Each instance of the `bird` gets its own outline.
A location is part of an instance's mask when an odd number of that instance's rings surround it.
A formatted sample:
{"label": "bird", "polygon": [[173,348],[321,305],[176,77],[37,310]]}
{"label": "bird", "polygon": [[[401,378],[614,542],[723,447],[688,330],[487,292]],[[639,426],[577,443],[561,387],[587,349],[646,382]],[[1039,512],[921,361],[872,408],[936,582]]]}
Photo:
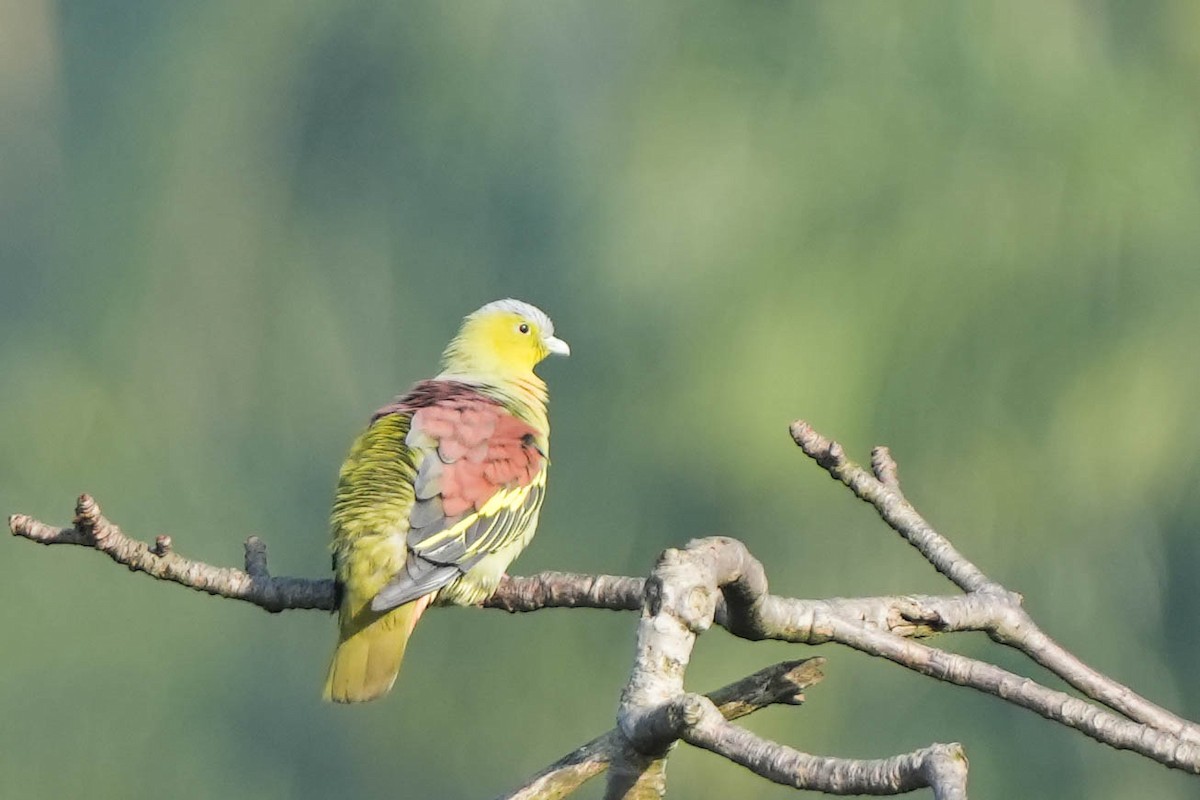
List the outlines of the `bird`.
{"label": "bird", "polygon": [[409,638],[429,604],[477,605],[494,592],[509,565],[533,538],[545,494],[549,452],[548,389],[533,368],[549,355],[570,355],[569,345],[556,336],[551,318],[537,307],[511,298],[490,302],[467,316],[442,355],[440,374],[421,382],[374,413],[365,431],[354,442],[340,470],[331,516],[333,564],[338,595],[338,640],[324,686],[324,698],[339,703],[367,702],[387,694],[395,683]]}

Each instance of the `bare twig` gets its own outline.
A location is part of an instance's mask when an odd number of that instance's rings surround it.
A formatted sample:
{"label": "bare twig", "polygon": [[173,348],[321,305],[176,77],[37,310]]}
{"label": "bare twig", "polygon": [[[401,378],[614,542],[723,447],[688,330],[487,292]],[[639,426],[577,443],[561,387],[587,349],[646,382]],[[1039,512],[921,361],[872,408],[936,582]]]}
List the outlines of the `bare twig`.
{"label": "bare twig", "polygon": [[1167,766],[1200,775],[1200,747],[1171,733],[1123,718],[1097,706],[985,662],[948,652],[835,617],[828,617],[826,631],[829,639],[884,658],[930,677],[989,693],[1079,731],[1100,742],[1118,749],[1131,750]]}
{"label": "bare twig", "polygon": [[[267,545],[257,536],[246,539],[244,569],[220,567],[180,556],[174,550],[171,536],[159,535],[153,545],[132,538],[103,516],[97,503],[88,495],[79,497],[73,526],[59,529],[22,514],[9,516],[11,534],[45,545],[74,545],[100,550],[117,563],[160,580],[168,581],[216,596],[248,602],[271,612],[293,609],[334,610],[335,606],[334,580],[271,576],[267,564]],[[615,576],[548,572],[525,578],[505,577],[496,593],[483,605],[516,613],[555,607],[584,607],[631,611],[640,608],[644,579]]]}
{"label": "bare twig", "polygon": [[875,448],[872,460],[873,474],[846,457],[842,447],[813,430],[808,423],[798,419],[790,429],[793,438],[803,451],[866,502],[870,503],[884,520],[914,546],[939,571],[972,596],[982,599],[979,607],[983,613],[976,616],[974,628],[987,631],[995,641],[1019,649],[1089,697],[1136,721],[1190,743],[1200,744],[1200,727],[1139,695],[1131,689],[1089,667],[1044,633],[1021,606],[1022,597],[987,577],[928,523],[907,500],[895,479],[894,462],[885,448]]}
{"label": "bare twig", "polygon": [[806,422],[799,420],[791,425],[790,431],[794,440],[808,456],[829,472],[831,476],[845,484],[858,497],[872,504],[885,521],[919,551],[940,572],[965,591],[988,590],[1003,591],[1001,587],[964,557],[917,513],[898,490],[898,484],[886,484],[847,458],[841,445],[819,434]]}
{"label": "bare twig", "polygon": [[645,581],[641,578],[606,575],[589,575],[561,572],[544,572],[528,577],[505,577],[497,591],[482,605],[515,613],[528,612],[549,608],[590,608],[623,611],[639,610]]}
{"label": "bare twig", "polygon": [[684,741],[723,756],[774,782],[798,788],[838,795],[895,795],[926,787],[932,788],[935,800],[967,800],[967,760],[960,744],[936,744],[914,752],[885,759],[865,760],[818,757],[763,739],[744,729],[728,723],[706,698],[689,694],[681,700],[674,712],[682,721],[680,736]]}
{"label": "bare twig", "polygon": [[1200,727],[1139,695],[1131,689],[1090,667],[1042,631],[1023,608],[1010,606],[998,613],[985,629],[995,641],[1018,649],[1086,695],[1134,720],[1173,734],[1183,740],[1200,745]]}
{"label": "bare twig", "polygon": [[[803,699],[803,691],[823,679],[821,667],[826,659],[818,658],[785,662],[764,669],[707,695],[724,719],[734,720],[775,704],[799,704]],[[631,759],[630,747],[618,730],[613,729],[576,749],[531,778],[524,784],[497,800],[557,800],[570,794],[585,782],[603,773],[618,754]]]}
{"label": "bare twig", "polygon": [[108,555],[113,561],[161,580],[171,581],[209,594],[247,601],[272,612],[288,609],[309,609],[332,610],[334,606],[333,580],[312,580],[296,578],[271,578],[266,571],[266,545],[255,536],[246,541],[246,569],[222,568],[183,557],[173,551],[169,537],[160,537],[153,546],[129,537],[103,515],[94,499],[85,494],[77,501],[74,525],[69,528],[55,528],[18,513],[8,518],[12,534],[46,545],[69,544],[91,547]]}
{"label": "bare twig", "polygon": [[880,482],[892,488],[899,489],[898,466],[891,454],[890,449],[884,446],[878,446],[872,449],[871,458],[871,468],[874,475]]}

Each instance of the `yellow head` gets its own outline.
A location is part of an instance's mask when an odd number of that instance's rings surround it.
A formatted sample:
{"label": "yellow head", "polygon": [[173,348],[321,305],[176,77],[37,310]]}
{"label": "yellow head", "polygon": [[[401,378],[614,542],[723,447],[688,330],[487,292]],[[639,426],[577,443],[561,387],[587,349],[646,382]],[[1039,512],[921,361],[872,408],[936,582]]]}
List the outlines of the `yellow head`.
{"label": "yellow head", "polygon": [[443,359],[443,374],[515,377],[531,374],[534,366],[550,354],[569,355],[570,349],[567,343],[555,337],[553,323],[545,313],[532,305],[513,299],[505,299],[489,303],[465,318],[458,334],[447,347]]}

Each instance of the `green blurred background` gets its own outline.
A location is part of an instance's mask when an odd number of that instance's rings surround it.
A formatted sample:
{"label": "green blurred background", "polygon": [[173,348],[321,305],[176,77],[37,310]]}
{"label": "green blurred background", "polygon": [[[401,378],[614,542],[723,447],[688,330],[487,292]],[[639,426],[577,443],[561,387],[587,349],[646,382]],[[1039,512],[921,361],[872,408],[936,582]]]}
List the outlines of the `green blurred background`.
{"label": "green blurred background", "polygon": [[[509,294],[548,309],[575,355],[542,368],[553,392],[555,469],[539,538],[515,568],[644,574],[661,548],[714,532],[741,537],[766,564],[776,591],[805,597],[949,590],[929,566],[789,442],[787,423],[802,416],[864,458],[873,443],[892,445],[912,500],[984,570],[1020,592],[1046,629],[1095,665],[1181,713],[1200,717],[1197,569],[1200,565],[1196,338],[1200,322],[1200,7],[1193,3],[681,3],[54,2],[3,0],[0,12],[0,509],[66,523],[76,494],[88,490],[131,535],[171,534],[183,554],[236,565],[246,534],[265,536],[277,574],[325,575],[328,503],[340,458],[373,409],[431,371],[461,315]],[[7,541],[0,562],[0,797],[488,798],[610,725],[632,657],[634,616],[599,612],[436,611],[422,625],[393,695],[371,707],[331,708],[318,700],[334,623],[320,612],[266,613],[125,573],[94,552]],[[746,725],[812,753],[875,758],[945,740],[965,743],[978,797],[1197,797],[1200,783],[991,699],[838,649],[742,643],[716,631],[699,642],[688,685],[706,691],[787,656],[827,655],[829,676],[803,709],[770,709]],[[794,797],[707,754],[681,748],[669,767],[673,797]],[[940,644],[1043,675],[978,636],[939,639]]]}

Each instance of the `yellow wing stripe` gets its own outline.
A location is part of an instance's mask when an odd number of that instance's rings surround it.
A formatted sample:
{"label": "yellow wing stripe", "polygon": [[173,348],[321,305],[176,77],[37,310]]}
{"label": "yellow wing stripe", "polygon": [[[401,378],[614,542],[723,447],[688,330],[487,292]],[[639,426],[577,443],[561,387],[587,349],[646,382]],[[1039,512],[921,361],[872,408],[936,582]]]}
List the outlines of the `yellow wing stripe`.
{"label": "yellow wing stripe", "polygon": [[[517,540],[525,530],[539,509],[546,482],[546,474],[544,469],[528,484],[498,491],[477,512],[467,515],[453,525],[410,545],[417,554],[428,552],[440,546],[456,540],[463,544],[464,556],[473,556],[498,550]],[[479,532],[473,541],[466,541],[473,527]]]}

